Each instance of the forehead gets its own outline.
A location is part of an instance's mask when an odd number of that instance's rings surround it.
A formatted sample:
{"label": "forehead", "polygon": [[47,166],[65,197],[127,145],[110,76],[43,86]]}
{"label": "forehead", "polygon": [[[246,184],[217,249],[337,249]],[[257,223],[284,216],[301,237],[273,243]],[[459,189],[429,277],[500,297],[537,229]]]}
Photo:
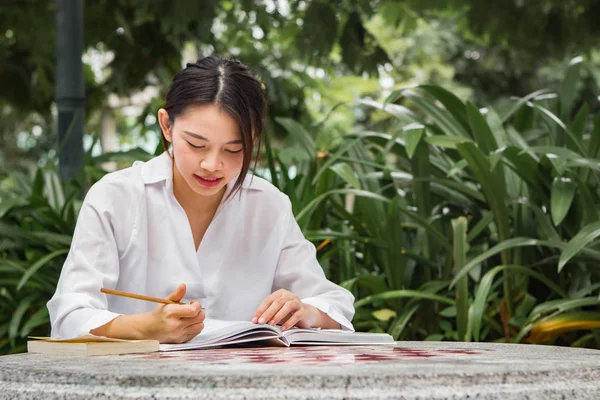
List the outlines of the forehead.
{"label": "forehead", "polygon": [[226,142],[240,138],[240,132],[238,124],[231,115],[214,105],[210,104],[206,105],[196,105],[188,107],[184,112],[175,118],[174,129],[181,131],[188,131],[203,136],[211,141]]}

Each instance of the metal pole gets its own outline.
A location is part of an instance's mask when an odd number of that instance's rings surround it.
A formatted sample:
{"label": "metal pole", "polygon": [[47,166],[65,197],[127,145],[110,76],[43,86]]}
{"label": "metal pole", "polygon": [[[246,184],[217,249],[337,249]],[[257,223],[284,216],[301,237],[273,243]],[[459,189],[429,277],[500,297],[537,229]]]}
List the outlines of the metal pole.
{"label": "metal pole", "polygon": [[56,0],[56,57],[57,61],[56,84],[56,98],[58,110],[58,128],[59,174],[62,179],[74,179],[81,169],[83,158],[83,134],[85,117],[84,112],[84,90],[82,57],[83,49],[83,0]]}

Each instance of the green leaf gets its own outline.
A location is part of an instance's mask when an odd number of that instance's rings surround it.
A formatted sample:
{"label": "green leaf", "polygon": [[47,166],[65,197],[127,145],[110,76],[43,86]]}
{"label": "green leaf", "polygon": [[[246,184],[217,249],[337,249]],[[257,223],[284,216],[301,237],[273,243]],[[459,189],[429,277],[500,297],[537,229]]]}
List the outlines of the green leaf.
{"label": "green leaf", "polygon": [[596,222],[585,226],[579,232],[579,233],[568,242],[560,257],[558,265],[558,272],[560,272],[569,260],[577,254],[591,242],[600,236],[600,222]]}
{"label": "green leaf", "polygon": [[484,212],[484,214],[474,227],[468,232],[466,240],[470,243],[476,237],[485,229],[487,228],[494,218],[493,214],[488,212]]}
{"label": "green leaf", "polygon": [[23,317],[29,308],[31,304],[38,296],[36,295],[31,295],[21,300],[18,306],[14,311],[9,323],[8,335],[9,339],[15,339],[19,330],[19,327]]}
{"label": "green leaf", "polygon": [[355,284],[364,288],[368,290],[371,294],[376,294],[388,291],[389,289],[385,281],[382,277],[374,275],[362,275],[353,279]]}
{"label": "green leaf", "polygon": [[295,162],[309,161],[312,159],[303,149],[296,147],[285,147],[279,152],[278,157],[285,165],[291,165]]}
{"label": "green leaf", "polygon": [[27,282],[38,270],[49,262],[49,261],[58,256],[68,253],[69,249],[62,249],[53,252],[43,257],[38,260],[28,269],[19,282],[16,288],[18,292]]}
{"label": "green leaf", "polygon": [[382,309],[380,309],[376,311],[372,312],[372,314],[375,318],[376,319],[380,321],[386,322],[392,318],[395,318],[397,315],[396,311],[386,308]]}
{"label": "green leaf", "polygon": [[542,211],[539,206],[532,204],[526,199],[520,199],[518,203],[530,209],[534,213],[540,230],[543,235],[543,239],[554,241],[561,241],[560,236],[554,228],[550,220],[549,216]]}
{"label": "green leaf", "polygon": [[551,212],[552,220],[555,226],[559,226],[566,216],[572,204],[577,186],[570,178],[562,177],[556,177],[553,183],[551,191]]}
{"label": "green leaf", "polygon": [[[386,99],[386,103],[382,103],[369,99],[359,99],[358,103],[378,109],[390,114],[391,115],[404,122],[410,123],[415,122],[421,122],[419,116],[406,107],[400,105],[394,104],[388,104]],[[391,98],[394,93],[392,93],[387,99]]]}
{"label": "green leaf", "polygon": [[494,151],[499,147],[494,136],[487,122],[472,102],[467,102],[466,109],[471,130],[476,142],[481,150],[486,154],[488,154]]}
{"label": "green leaf", "polygon": [[582,307],[596,306],[600,305],[600,299],[593,297],[585,297],[587,298],[573,299],[559,299],[548,301],[537,306],[531,311],[529,321],[534,321],[540,319],[540,317],[545,316],[545,318],[551,318],[561,313]]}
{"label": "green leaf", "polygon": [[551,93],[548,89],[543,89],[534,92],[520,99],[514,104],[512,108],[507,111],[505,115],[501,119],[502,123],[506,122],[518,111],[519,111],[522,106],[525,105],[539,96],[544,95]]}
{"label": "green leaf", "polygon": [[445,297],[425,292],[412,290],[394,290],[382,293],[365,297],[355,302],[355,308],[359,308],[375,302],[401,298],[412,298],[436,301],[439,302],[450,305],[455,305],[454,301]]}
{"label": "green leaf", "polygon": [[301,124],[291,118],[277,117],[274,119],[280,124],[290,133],[291,137],[295,139],[301,145],[311,158],[316,155],[316,146],[315,141],[313,137]]}
{"label": "green leaf", "polygon": [[360,141],[363,137],[359,137],[349,141],[339,148],[333,155],[329,156],[326,162],[319,169],[312,180],[312,184],[315,185],[322,174],[326,171],[335,163],[345,154],[346,154],[348,150]]}
{"label": "green leaf", "polygon": [[388,332],[397,341],[404,330],[404,329],[421,304],[419,303],[406,310],[399,316],[393,321]]}
{"label": "green leaf", "polygon": [[465,106],[459,98],[447,90],[437,85],[419,85],[417,88],[428,93],[443,104],[444,106],[463,127],[465,130],[469,128]]}
{"label": "green leaf", "polygon": [[[464,276],[457,282],[456,293],[456,306],[457,314],[456,321],[459,340],[464,341],[466,338],[468,319],[469,303],[468,280],[468,276]],[[466,240],[467,225],[467,221],[465,217],[460,217],[451,221],[453,230],[454,246],[453,256],[454,262],[454,273],[457,273],[466,263],[466,255],[469,246]]]}
{"label": "green leaf", "polygon": [[[589,108],[587,103],[584,103],[573,120],[571,125],[571,129],[575,137],[576,137],[580,142],[582,138],[587,124],[588,118]],[[573,145],[568,147],[574,150],[575,146]]]}
{"label": "green leaf", "polygon": [[548,156],[553,156],[551,155],[558,156],[564,158],[568,160],[575,160],[583,158],[581,155],[574,151],[564,147],[552,146],[535,146],[530,148],[527,150],[536,154],[540,154]]}
{"label": "green leaf", "polygon": [[447,135],[470,138],[470,136],[466,129],[454,118],[454,116],[445,109],[438,107],[434,98],[419,91],[408,89],[403,93],[405,97],[409,99],[433,120],[436,125]]}
{"label": "green leaf", "polygon": [[385,197],[369,191],[352,189],[335,189],[324,193],[320,195],[315,198],[300,211],[296,216],[296,220],[300,221],[303,218],[307,217],[319,204],[330,196],[334,194],[352,194],[356,196],[374,199],[386,203],[390,201]]}
{"label": "green leaf", "polygon": [[[467,161],[481,186],[491,211],[495,216],[500,240],[506,240],[509,236],[508,210],[505,201],[507,197],[506,185],[502,171],[499,169],[494,172],[490,172],[490,165],[488,159],[474,143],[465,142],[467,143],[458,144],[457,148],[460,153]],[[508,264],[509,258],[509,253],[503,252],[503,263]]]}
{"label": "green leaf", "polygon": [[[555,124],[562,129],[562,132],[566,133],[567,137],[571,139],[573,144],[576,145],[576,150],[583,154],[585,153],[581,145],[570,129],[566,126],[564,122],[548,109],[541,106],[537,104],[531,104],[535,109],[541,112],[542,117],[550,123],[554,123]],[[560,145],[562,143],[556,143]]]}
{"label": "green leaf", "polygon": [[474,299],[470,317],[470,322],[472,334],[474,341],[479,341],[481,330],[481,324],[489,292],[496,275],[500,272],[510,269],[537,279],[544,283],[562,297],[566,298],[568,295],[557,285],[544,275],[525,267],[518,265],[501,265],[493,268],[486,273],[482,278]]}
{"label": "green leaf", "polygon": [[580,79],[580,69],[583,62],[583,58],[579,56],[572,59],[569,64],[566,75],[561,85],[559,94],[560,106],[560,115],[563,120],[567,119],[570,113],[577,94],[577,84]]}
{"label": "green leaf", "polygon": [[405,135],[406,149],[409,159],[412,159],[416,149],[424,133],[424,129],[423,128],[419,129],[408,130]]}
{"label": "green leaf", "polygon": [[355,232],[347,234],[341,232],[325,230],[316,231],[306,230],[304,233],[305,238],[310,241],[331,239],[348,240],[359,241],[367,244],[384,248],[388,248],[390,244],[386,241],[376,237],[366,236],[360,236]]}
{"label": "green leaf", "polygon": [[47,307],[42,307],[37,311],[30,317],[27,320],[23,325],[21,330],[20,337],[26,337],[31,331],[31,330],[39,326],[49,323],[49,316]]}
{"label": "green leaf", "polygon": [[505,250],[508,250],[514,248],[528,246],[540,246],[561,247],[561,243],[556,243],[548,241],[544,241],[523,237],[516,237],[504,241],[500,243],[488,250],[480,254],[469,261],[455,276],[450,284],[450,288],[454,287],[458,280],[468,273],[473,268],[487,259]]}
{"label": "green leaf", "polygon": [[594,126],[591,133],[590,140],[588,148],[588,157],[594,158],[598,158],[598,153],[600,149],[600,112],[594,119]]}
{"label": "green leaf", "polygon": [[350,165],[344,162],[340,162],[330,167],[329,168],[339,176],[347,183],[356,189],[361,189],[360,182],[354,171]]}
{"label": "green leaf", "polygon": [[548,177],[540,171],[540,164],[534,157],[527,153],[523,153],[517,148],[513,146],[509,146],[502,152],[504,160],[509,167],[513,171],[526,182],[532,192],[541,194],[548,192],[551,185]]}
{"label": "green leaf", "polygon": [[462,143],[466,141],[470,141],[470,139],[462,137],[443,135],[434,135],[425,138],[425,141],[432,145],[444,148],[452,149],[456,149],[456,145],[459,143]]}

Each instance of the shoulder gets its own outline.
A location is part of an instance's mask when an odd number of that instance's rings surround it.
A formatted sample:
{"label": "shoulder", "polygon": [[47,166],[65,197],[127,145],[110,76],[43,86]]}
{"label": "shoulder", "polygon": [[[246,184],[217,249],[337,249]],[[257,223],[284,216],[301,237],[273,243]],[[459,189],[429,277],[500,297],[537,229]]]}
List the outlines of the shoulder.
{"label": "shoulder", "polygon": [[284,210],[291,210],[291,203],[287,195],[280,191],[278,188],[268,181],[255,175],[248,174],[245,179],[242,185],[243,195],[251,205],[263,209],[269,210],[273,212]]}
{"label": "shoulder", "polygon": [[109,209],[121,208],[125,206],[129,207],[134,202],[138,199],[143,198],[144,190],[144,182],[142,174],[145,163],[139,162],[135,162],[132,166],[127,168],[106,174],[103,177],[90,187],[85,199],[86,202],[101,208],[111,208]]}

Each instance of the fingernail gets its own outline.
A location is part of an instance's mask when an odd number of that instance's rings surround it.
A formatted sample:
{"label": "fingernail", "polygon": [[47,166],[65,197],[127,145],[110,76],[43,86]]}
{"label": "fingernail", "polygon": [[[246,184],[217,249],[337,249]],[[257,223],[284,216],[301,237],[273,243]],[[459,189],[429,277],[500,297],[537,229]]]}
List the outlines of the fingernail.
{"label": "fingernail", "polygon": [[258,321],[257,317],[253,317],[252,319],[252,323],[255,323],[255,325]]}
{"label": "fingernail", "polygon": [[280,329],[282,332],[286,330],[287,329],[283,326],[281,326]]}
{"label": "fingernail", "polygon": [[273,320],[272,319],[269,323],[269,325],[275,325],[275,321]]}
{"label": "fingernail", "polygon": [[260,323],[258,324],[264,324],[265,322],[265,318],[263,318],[261,317],[258,322]]}

